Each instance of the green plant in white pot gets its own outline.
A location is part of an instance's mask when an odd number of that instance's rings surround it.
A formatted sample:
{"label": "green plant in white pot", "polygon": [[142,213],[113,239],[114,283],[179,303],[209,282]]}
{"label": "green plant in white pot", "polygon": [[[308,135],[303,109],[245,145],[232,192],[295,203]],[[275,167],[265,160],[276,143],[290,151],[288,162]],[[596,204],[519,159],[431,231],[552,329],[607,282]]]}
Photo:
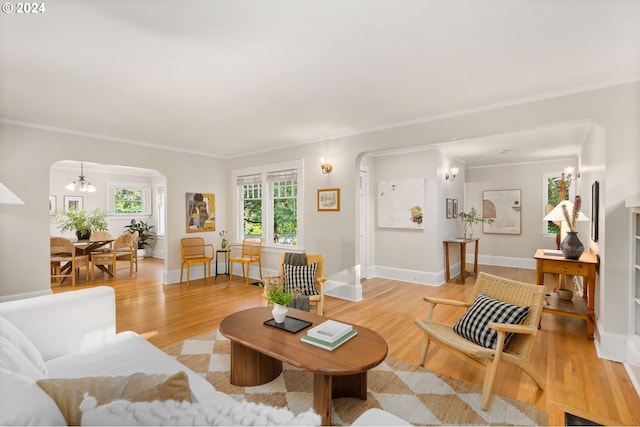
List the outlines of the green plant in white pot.
{"label": "green plant in white pot", "polygon": [[484,217],[472,207],[468,212],[460,212],[459,216],[464,226],[464,238],[468,239],[472,238],[473,232],[473,224],[484,223],[490,224],[496,221],[492,218]]}

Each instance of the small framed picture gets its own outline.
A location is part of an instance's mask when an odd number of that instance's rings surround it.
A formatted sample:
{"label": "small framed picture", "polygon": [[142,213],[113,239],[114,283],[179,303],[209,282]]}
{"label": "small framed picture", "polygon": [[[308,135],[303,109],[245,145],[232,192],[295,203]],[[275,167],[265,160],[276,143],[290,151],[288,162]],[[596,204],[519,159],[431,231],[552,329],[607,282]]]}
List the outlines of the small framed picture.
{"label": "small framed picture", "polygon": [[458,218],[458,199],[453,199],[453,218]]}
{"label": "small framed picture", "polygon": [[50,195],[49,198],[50,210],[49,208],[50,215],[54,215],[57,207],[57,197],[54,195]]}
{"label": "small framed picture", "polygon": [[317,189],[317,211],[340,211],[340,188],[331,188],[327,189]]}
{"label": "small framed picture", "polygon": [[453,216],[453,199],[449,198],[447,198],[446,201],[446,217],[447,219],[451,219]]}
{"label": "small framed picture", "polygon": [[78,211],[83,210],[83,197],[81,196],[64,196],[64,208],[65,212]]}

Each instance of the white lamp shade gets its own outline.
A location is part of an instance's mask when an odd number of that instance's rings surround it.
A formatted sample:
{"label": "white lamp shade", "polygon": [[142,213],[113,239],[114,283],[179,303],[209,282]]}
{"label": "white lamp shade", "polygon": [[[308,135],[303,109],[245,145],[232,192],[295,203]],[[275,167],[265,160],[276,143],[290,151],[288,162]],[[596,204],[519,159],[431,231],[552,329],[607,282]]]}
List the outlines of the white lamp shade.
{"label": "white lamp shade", "polygon": [[[550,212],[543,218],[543,221],[565,221],[566,219],[563,213],[562,205],[565,205],[570,216],[572,214],[574,206],[572,202],[566,200],[561,202]],[[589,221],[589,218],[580,211],[576,220],[577,221]]]}
{"label": "white lamp shade", "polygon": [[0,182],[0,204],[24,204],[24,202],[19,198],[10,190],[4,185]]}

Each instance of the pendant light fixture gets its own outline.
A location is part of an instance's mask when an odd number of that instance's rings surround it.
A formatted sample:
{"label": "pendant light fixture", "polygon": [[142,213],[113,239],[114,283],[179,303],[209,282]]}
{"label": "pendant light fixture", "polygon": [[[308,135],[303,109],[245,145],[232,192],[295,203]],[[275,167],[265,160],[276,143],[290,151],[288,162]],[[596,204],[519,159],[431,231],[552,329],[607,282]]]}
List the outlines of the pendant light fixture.
{"label": "pendant light fixture", "polygon": [[80,179],[70,182],[65,188],[71,191],[76,191],[76,187],[80,192],[95,192],[96,188],[85,178],[83,170],[83,163],[81,163],[81,173],[78,178]]}

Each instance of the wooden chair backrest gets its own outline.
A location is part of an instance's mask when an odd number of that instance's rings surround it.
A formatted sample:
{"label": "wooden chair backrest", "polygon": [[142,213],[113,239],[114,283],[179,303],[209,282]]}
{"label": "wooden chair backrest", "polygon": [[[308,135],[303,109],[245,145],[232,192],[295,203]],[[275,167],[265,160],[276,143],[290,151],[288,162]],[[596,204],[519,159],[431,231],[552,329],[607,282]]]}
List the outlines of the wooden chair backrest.
{"label": "wooden chair backrest", "polygon": [[57,255],[60,256],[75,256],[76,249],[72,241],[66,238],[62,237],[50,237],[50,254],[53,256]]}
{"label": "wooden chair backrest", "polygon": [[113,243],[113,249],[117,251],[118,249],[127,248],[133,249],[133,236],[129,233],[123,233],[117,237]]}
{"label": "wooden chair backrest", "polygon": [[262,243],[262,238],[253,237],[251,238],[244,238],[242,245],[242,256],[253,257],[260,257],[261,253]]}
{"label": "wooden chair backrest", "polygon": [[[306,254],[307,262],[307,266],[317,262],[318,266],[316,272],[316,279],[324,277],[324,254]],[[283,266],[286,253],[281,253],[279,272],[281,276],[283,273]]]}
{"label": "wooden chair backrest", "polygon": [[95,239],[110,238],[112,238],[112,234],[108,231],[104,230],[102,231],[95,231],[91,233],[91,237]]}
{"label": "wooden chair backrest", "polygon": [[181,238],[181,253],[183,259],[193,257],[205,256],[205,242],[203,238],[199,237],[191,237],[187,238]]}

